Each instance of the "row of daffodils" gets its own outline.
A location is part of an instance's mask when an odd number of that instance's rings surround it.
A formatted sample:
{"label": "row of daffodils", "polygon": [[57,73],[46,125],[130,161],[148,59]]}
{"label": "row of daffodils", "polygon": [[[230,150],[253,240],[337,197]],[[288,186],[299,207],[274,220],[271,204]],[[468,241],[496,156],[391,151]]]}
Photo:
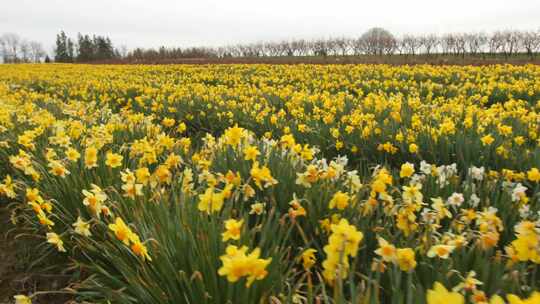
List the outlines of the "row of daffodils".
{"label": "row of daffodils", "polygon": [[[0,67],[0,204],[11,212],[12,224],[39,241],[39,248],[51,256],[50,263],[57,263],[77,274],[77,282],[67,289],[77,300],[95,303],[484,303],[540,303],[540,99],[540,68],[533,66],[446,67],[217,65],[213,66],[146,66],[4,65]],[[38,303],[40,292],[15,296],[15,303]]]}

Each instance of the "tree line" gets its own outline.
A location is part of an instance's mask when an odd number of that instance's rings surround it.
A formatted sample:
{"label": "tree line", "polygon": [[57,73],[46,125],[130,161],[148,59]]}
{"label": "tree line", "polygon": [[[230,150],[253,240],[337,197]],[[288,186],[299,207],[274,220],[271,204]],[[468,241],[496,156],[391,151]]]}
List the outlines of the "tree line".
{"label": "tree line", "polygon": [[56,36],[56,40],[54,52],[55,54],[54,58],[55,62],[88,62],[112,59],[121,57],[119,50],[115,49],[110,38],[106,36],[95,35],[91,36],[87,34],[83,35],[79,33],[76,41],[67,36],[63,30]]}
{"label": "tree line", "polygon": [[[507,59],[517,55],[525,55],[532,59],[540,52],[540,29],[524,31],[512,30],[497,31],[490,33],[481,32],[413,35],[409,34],[396,36],[385,29],[379,27],[370,29],[358,37],[337,37],[322,39],[295,39],[276,41],[239,44],[217,47],[185,47],[136,48],[128,52],[126,47],[115,48],[110,38],[106,36],[82,34],[78,33],[76,39],[69,38],[63,30],[57,35],[53,52],[55,62],[101,62],[113,59],[120,59],[126,62],[142,62],[191,58],[220,58],[322,56],[372,55],[377,56],[404,55],[426,55],[481,56],[485,57],[492,55],[503,56]],[[9,33],[0,36],[0,54],[4,63],[33,62],[51,61],[39,42],[25,40],[14,34]]]}
{"label": "tree line", "polygon": [[532,59],[540,52],[540,29],[536,31],[527,31],[507,30],[490,33],[460,33],[413,35],[407,34],[398,37],[383,28],[372,28],[357,38],[343,37],[338,37],[323,39],[296,39],[268,42],[262,42],[232,45],[220,47],[161,48],[137,48],[127,53],[125,59],[132,62],[167,59],[186,58],[226,58],[253,57],[310,56],[387,55],[453,55],[457,56],[478,55],[484,56],[495,55],[501,55],[507,58],[520,54],[525,54]]}
{"label": "tree line", "polygon": [[5,33],[0,36],[0,57],[4,63],[21,63],[40,62],[48,58],[46,53],[41,43],[36,41],[33,41],[22,38],[18,35],[13,33]]}
{"label": "tree line", "polygon": [[55,46],[53,50],[54,55],[51,59],[40,42],[24,39],[14,33],[6,33],[0,36],[0,54],[1,62],[8,63],[28,63],[51,62],[51,61],[72,63],[73,62],[88,62],[120,58],[122,57],[120,51],[114,47],[110,38],[105,36],[95,35],[83,35],[79,33],[76,39],[69,38],[63,30],[56,37]]}

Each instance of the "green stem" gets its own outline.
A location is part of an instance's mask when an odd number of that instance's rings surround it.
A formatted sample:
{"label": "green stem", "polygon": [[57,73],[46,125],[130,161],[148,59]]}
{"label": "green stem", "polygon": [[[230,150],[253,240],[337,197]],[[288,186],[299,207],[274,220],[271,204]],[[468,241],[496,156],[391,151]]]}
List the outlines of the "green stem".
{"label": "green stem", "polygon": [[412,272],[408,272],[407,279],[407,304],[412,304],[413,302],[413,291],[412,276]]}

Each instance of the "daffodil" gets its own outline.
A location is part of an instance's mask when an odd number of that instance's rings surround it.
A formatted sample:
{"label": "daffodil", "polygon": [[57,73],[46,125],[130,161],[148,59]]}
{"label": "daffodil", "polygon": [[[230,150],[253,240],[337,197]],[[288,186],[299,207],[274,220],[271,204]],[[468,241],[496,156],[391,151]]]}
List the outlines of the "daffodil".
{"label": "daffodil", "polygon": [[247,160],[256,161],[258,155],[260,155],[260,153],[256,146],[249,146],[244,149],[244,159]]}
{"label": "daffodil", "polygon": [[116,168],[122,165],[123,156],[119,154],[110,152],[109,151],[106,155],[106,159],[105,164],[110,167],[112,168]]}
{"label": "daffodil", "polygon": [[254,162],[252,167],[250,171],[251,176],[259,189],[266,188],[270,186],[274,185],[278,183],[278,181],[273,178],[271,174],[270,169],[265,166],[260,167],[258,162]]}
{"label": "daffodil", "polygon": [[225,200],[223,193],[213,191],[216,190],[212,187],[208,187],[203,194],[199,195],[198,209],[203,212],[207,212],[209,214],[213,212],[219,212],[223,206],[224,198]]}
{"label": "daffodil", "polygon": [[265,204],[263,203],[258,202],[256,203],[255,203],[250,206],[250,210],[249,214],[253,214],[260,215],[264,213],[265,209]]}
{"label": "daffodil", "polygon": [[98,150],[94,147],[89,147],[85,149],[84,157],[85,165],[87,169],[91,169],[92,168],[97,167],[97,160],[98,160],[97,156]]}
{"label": "daffodil", "polygon": [[482,144],[485,145],[491,145],[494,141],[495,139],[489,134],[484,136],[481,139]]}
{"label": "daffodil", "polygon": [[432,245],[427,254],[428,257],[432,258],[436,256],[442,259],[448,259],[451,253],[452,253],[455,248],[455,246],[440,244],[436,245]]}
{"label": "daffodil", "polygon": [[509,294],[507,295],[507,299],[509,304],[535,304],[540,303],[540,292],[533,292],[530,296],[530,297],[522,299],[519,297],[513,294]]}
{"label": "daffodil", "polygon": [[61,162],[57,161],[53,161],[48,164],[48,165],[50,169],[49,170],[50,173],[56,176],[62,177],[63,178],[70,173]]}
{"label": "daffodil", "polygon": [[102,204],[107,200],[107,196],[99,186],[92,184],[92,191],[82,190],[82,194],[84,195],[83,204],[89,208],[98,218],[102,211]]}
{"label": "daffodil", "polygon": [[384,239],[380,237],[378,239],[379,248],[374,252],[378,255],[384,260],[382,261],[391,262],[392,262],[396,260],[397,256],[397,252],[396,247],[389,243]]}
{"label": "daffodil", "polygon": [[338,224],[331,224],[330,228],[332,232],[328,240],[328,244],[323,249],[327,256],[322,264],[323,268],[323,276],[329,284],[333,284],[336,278],[340,277],[344,279],[347,275],[349,267],[348,257],[355,257],[358,251],[359,245],[363,238],[363,233],[359,231],[345,219],[341,219]]}
{"label": "daffodil", "polygon": [[414,166],[413,164],[406,162],[408,163],[405,163],[401,166],[400,175],[401,178],[410,177],[414,174],[415,171]]}
{"label": "daffodil", "polygon": [[90,228],[90,224],[87,222],[85,222],[79,215],[76,222],[72,224],[76,233],[87,237],[91,236],[91,233],[89,229]]}
{"label": "daffodil", "polygon": [[249,254],[247,254],[248,248],[244,246],[240,248],[230,244],[226,249],[226,254],[220,257],[223,265],[218,271],[219,276],[226,276],[228,281],[234,283],[243,277],[247,278],[246,283],[246,287],[250,287],[255,280],[262,280],[267,276],[267,272],[266,268],[271,261],[271,258],[267,259],[260,259],[260,249],[256,248]]}
{"label": "daffodil", "polygon": [[148,253],[148,250],[144,243],[142,243],[138,235],[132,233],[130,237],[130,240],[132,244],[131,247],[130,247],[134,254],[140,257],[144,260],[153,261]]}
{"label": "daffodil", "polygon": [[304,250],[301,255],[301,259],[303,264],[304,269],[307,270],[311,268],[316,262],[316,258],[315,253],[317,252],[315,249],[309,248],[305,250]]}
{"label": "daffodil", "polygon": [[136,196],[140,196],[143,195],[142,189],[143,185],[142,184],[132,183],[125,183],[127,184],[123,184],[121,187],[124,192],[123,196],[131,198],[131,199],[135,199]]}
{"label": "daffodil", "polygon": [[416,268],[417,264],[415,257],[415,253],[413,249],[409,248],[401,248],[396,250],[396,259],[397,263],[402,271],[410,272],[411,271]]}
{"label": "daffodil", "polygon": [[329,208],[331,209],[336,208],[340,210],[342,210],[346,208],[349,204],[349,202],[351,199],[348,194],[338,191],[333,196],[329,203]]}
{"label": "daffodil", "polygon": [[476,279],[476,272],[474,271],[470,271],[460,284],[458,284],[455,288],[454,286],[454,291],[458,291],[462,290],[462,289],[470,292],[476,290],[477,286],[483,284],[482,282]]}
{"label": "daffodil", "polygon": [[67,159],[73,162],[77,161],[80,157],[80,153],[75,149],[71,147],[70,147],[66,150],[65,154]]}
{"label": "daffodil", "polygon": [[464,304],[465,302],[464,296],[457,292],[453,292],[449,291],[439,282],[435,282],[433,288],[428,290],[426,296],[427,304],[446,304],[450,303],[455,304]]}
{"label": "daffodil", "polygon": [[222,233],[222,239],[224,242],[230,240],[230,239],[235,240],[239,240],[240,238],[242,226],[244,221],[242,220],[241,220],[230,219],[225,221],[225,232]]}
{"label": "daffodil", "polygon": [[531,168],[527,173],[527,178],[532,182],[540,182],[540,170],[537,168]]}
{"label": "daffodil", "polygon": [[62,240],[59,235],[53,232],[50,232],[46,234],[47,242],[56,246],[58,251],[61,252],[66,252],[66,251],[63,245],[64,244]]}
{"label": "daffodil", "polygon": [[227,144],[231,145],[232,146],[237,146],[243,138],[245,138],[246,134],[245,130],[236,125],[233,127],[229,128],[225,131],[224,136],[226,139]]}
{"label": "daffodil", "polygon": [[16,295],[13,297],[15,301],[15,304],[32,304],[31,298],[27,296],[23,295]]}
{"label": "daffodil", "polygon": [[108,227],[115,235],[118,240],[122,241],[125,245],[129,245],[130,238],[131,238],[133,233],[131,230],[124,222],[120,217],[116,217],[115,222],[114,224],[109,224]]}

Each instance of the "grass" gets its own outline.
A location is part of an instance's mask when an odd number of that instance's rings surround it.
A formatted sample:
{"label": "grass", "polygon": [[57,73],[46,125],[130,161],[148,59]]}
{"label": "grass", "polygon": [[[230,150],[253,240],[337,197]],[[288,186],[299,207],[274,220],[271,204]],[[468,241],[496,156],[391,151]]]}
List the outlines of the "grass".
{"label": "grass", "polygon": [[[11,221],[11,208],[4,207],[0,209],[0,303],[12,303],[14,295],[23,294],[37,294],[34,299],[39,303],[45,304],[50,303],[64,303],[69,301],[72,297],[67,289],[74,278],[72,271],[66,271],[57,267],[57,265],[66,265],[65,259],[53,252],[51,256],[43,256],[44,250],[35,250],[39,245],[40,241],[25,233],[21,227],[14,227]],[[51,261],[57,261],[52,264]]]}

